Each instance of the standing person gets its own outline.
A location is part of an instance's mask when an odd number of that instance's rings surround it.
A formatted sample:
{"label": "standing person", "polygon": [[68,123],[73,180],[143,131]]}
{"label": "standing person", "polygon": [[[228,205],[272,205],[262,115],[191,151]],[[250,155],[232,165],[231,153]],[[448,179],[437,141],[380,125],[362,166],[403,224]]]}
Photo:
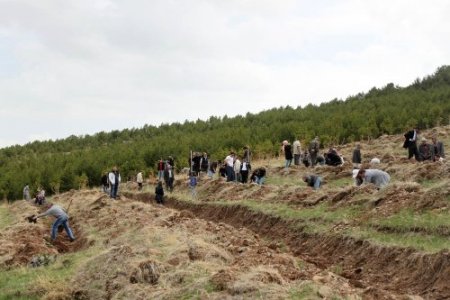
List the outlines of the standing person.
{"label": "standing person", "polygon": [[209,165],[209,160],[207,152],[203,152],[203,154],[200,159],[200,168],[201,172],[207,173]]}
{"label": "standing person", "polygon": [[249,146],[244,146],[243,149],[243,162],[245,162],[250,163],[251,161],[251,152],[249,148]]}
{"label": "standing person", "polygon": [[303,154],[302,161],[302,163],[306,166],[304,167],[309,167],[310,165],[310,156],[308,152],[309,151],[305,149]]}
{"label": "standing person", "polygon": [[35,204],[42,205],[45,203],[45,190],[42,188],[38,188],[37,194],[35,200]]}
{"label": "standing person", "polygon": [[105,172],[101,178],[101,180],[103,192],[108,193],[109,182],[108,177],[108,172]]}
{"label": "standing person", "polygon": [[298,166],[299,164],[300,166],[301,155],[302,151],[301,150],[301,144],[298,138],[297,140],[295,140],[292,146],[293,147],[294,165]]}
{"label": "standing person", "polygon": [[155,199],[157,203],[162,205],[164,202],[164,190],[162,185],[162,181],[158,181],[157,186],[155,188]]}
{"label": "standing person", "polygon": [[164,174],[163,175],[165,167],[165,163],[162,158],[162,156],[159,161],[157,163],[158,179],[159,180],[161,180]]}
{"label": "standing person", "polygon": [[355,169],[359,169],[361,166],[362,159],[361,154],[361,147],[359,143],[356,143],[355,147],[352,154],[352,158],[353,168]]}
{"label": "standing person", "polygon": [[30,191],[29,186],[27,183],[23,189],[23,198],[28,201],[28,200],[32,199],[30,197]]}
{"label": "standing person", "polygon": [[234,163],[235,154],[232,150],[229,155],[225,158],[224,162],[226,166],[226,168],[227,182],[234,181],[235,177],[234,168],[233,169]]}
{"label": "standing person", "polygon": [[375,185],[377,188],[381,188],[385,186],[389,183],[390,179],[390,175],[388,173],[381,170],[375,169],[360,169],[356,177],[356,181],[358,186],[362,184],[363,182],[367,183],[371,183]]}
{"label": "standing person", "polygon": [[46,206],[47,210],[43,213],[40,214],[35,217],[34,216],[34,220],[37,220],[38,218],[50,215],[54,216],[56,219],[54,223],[52,225],[51,233],[51,237],[52,243],[56,239],[58,231],[58,227],[61,225],[63,226],[66,232],[69,237],[70,241],[74,241],[76,239],[75,238],[71,229],[69,226],[68,219],[69,218],[67,214],[64,210],[63,208],[58,205],[53,204],[49,202]]}
{"label": "standing person", "polygon": [[241,172],[240,174],[241,168],[241,161],[240,161],[238,156],[236,156],[236,160],[235,160],[233,168],[234,168],[235,181],[237,182],[241,182]]}
{"label": "standing person", "polygon": [[167,160],[167,163],[171,165],[173,170],[174,166],[174,158],[171,156],[169,156]]}
{"label": "standing person", "polygon": [[315,190],[319,189],[321,185],[322,179],[317,175],[305,175],[303,176],[303,180],[307,185],[307,186],[311,187]]}
{"label": "standing person", "polygon": [[418,148],[419,156],[420,161],[424,161],[429,160],[433,161],[435,160],[434,153],[434,146],[428,143],[426,139],[427,138],[422,137],[421,142]]}
{"label": "standing person", "polygon": [[218,161],[218,165],[220,163],[220,164],[219,171],[219,178],[222,177],[226,178],[227,176],[226,166],[226,162],[221,163],[219,162],[221,161]]}
{"label": "standing person", "polygon": [[136,177],[136,180],[138,184],[138,190],[140,191],[142,190],[143,182],[143,175],[141,170],[140,173],[139,171]]}
{"label": "standing person", "polygon": [[190,172],[189,183],[189,187],[191,191],[191,194],[193,199],[197,199],[197,194],[196,190],[197,182],[197,178],[198,177],[194,176],[193,172]]}
{"label": "standing person", "polygon": [[282,144],[282,151],[284,152],[285,160],[285,171],[287,171],[290,166],[292,162],[293,156],[292,152],[292,148],[290,144],[286,139]]}
{"label": "standing person", "polygon": [[119,185],[121,181],[121,177],[117,167],[115,166],[114,166],[108,177],[110,185],[110,198],[115,199],[117,198],[117,196]]}
{"label": "standing person", "polygon": [[420,158],[417,145],[417,140],[419,131],[417,128],[413,128],[413,129],[409,131],[404,134],[405,140],[403,146],[403,148],[407,148],[408,150],[408,159],[410,159],[414,156],[416,160],[416,161],[420,161]]}
{"label": "standing person", "polygon": [[251,164],[245,161],[241,164],[240,174],[241,176],[241,182],[243,183],[247,183],[248,181],[248,177],[249,173],[251,170]]}
{"label": "standing person", "polygon": [[308,148],[310,157],[311,165],[313,167],[315,166],[317,162],[317,158],[319,151],[320,145],[320,141],[318,136],[316,136],[310,143]]}
{"label": "standing person", "polygon": [[436,161],[442,161],[445,157],[444,146],[442,142],[437,140],[437,138],[434,134],[432,137],[432,144],[434,148],[435,160]]}
{"label": "standing person", "polygon": [[170,164],[166,164],[166,167],[164,171],[164,180],[167,188],[169,192],[171,192],[173,191],[174,175],[173,169],[171,165]]}

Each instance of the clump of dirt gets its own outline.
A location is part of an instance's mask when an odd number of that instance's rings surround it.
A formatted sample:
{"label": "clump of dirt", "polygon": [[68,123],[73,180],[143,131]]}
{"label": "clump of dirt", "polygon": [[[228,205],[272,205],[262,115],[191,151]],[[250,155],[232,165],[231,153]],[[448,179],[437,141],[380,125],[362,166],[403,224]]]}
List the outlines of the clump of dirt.
{"label": "clump of dirt", "polygon": [[130,282],[133,283],[146,283],[153,284],[153,285],[157,284],[160,276],[160,267],[158,263],[154,261],[150,260],[151,261],[146,261],[139,263],[138,267],[133,270],[130,278]]}

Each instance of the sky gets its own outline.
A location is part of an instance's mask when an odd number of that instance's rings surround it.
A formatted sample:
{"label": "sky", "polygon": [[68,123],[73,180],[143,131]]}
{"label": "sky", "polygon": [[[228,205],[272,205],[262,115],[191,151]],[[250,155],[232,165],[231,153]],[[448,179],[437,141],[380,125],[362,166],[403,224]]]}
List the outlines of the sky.
{"label": "sky", "polygon": [[200,119],[205,120],[212,116],[236,116],[288,105],[294,107],[340,99],[392,83],[405,87],[418,78],[433,74],[439,66],[448,65],[450,60],[450,1],[446,0],[338,0],[270,0],[51,0],[0,0],[0,147],[40,140],[59,139],[74,135],[94,134],[101,131],[108,131]]}

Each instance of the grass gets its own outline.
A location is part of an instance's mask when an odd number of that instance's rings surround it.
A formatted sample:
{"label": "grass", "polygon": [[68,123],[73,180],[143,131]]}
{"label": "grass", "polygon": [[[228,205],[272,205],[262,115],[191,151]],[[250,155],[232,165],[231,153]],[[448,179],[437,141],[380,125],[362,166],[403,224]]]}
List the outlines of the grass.
{"label": "grass", "polygon": [[376,220],[371,221],[371,224],[380,226],[384,226],[396,229],[400,232],[405,232],[415,228],[420,228],[430,233],[439,233],[439,229],[444,227],[450,227],[450,212],[441,212],[439,213],[431,211],[427,211],[423,213],[417,213],[410,209],[405,209],[396,214],[391,216],[386,219]]}
{"label": "grass", "polygon": [[374,243],[387,246],[409,247],[429,253],[433,253],[438,252],[444,249],[450,249],[450,240],[446,237],[428,235],[417,233],[391,233],[379,232],[370,228],[354,228],[347,230],[346,234],[355,238],[368,240]]}
{"label": "grass", "polygon": [[10,213],[9,212],[8,206],[4,204],[0,205],[0,230],[1,230],[12,224],[13,219]]}
{"label": "grass", "polygon": [[99,250],[92,246],[91,248],[74,253],[65,254],[58,257],[55,263],[45,267],[32,268],[26,267],[22,267],[9,270],[2,270],[0,273],[0,299],[37,299],[41,298],[43,293],[50,291],[63,291],[69,289],[69,279],[73,277],[79,266],[98,253]]}
{"label": "grass", "polygon": [[267,203],[249,200],[244,200],[231,203],[229,202],[222,202],[227,205],[240,204],[252,210],[269,214],[286,219],[310,221],[320,220],[331,223],[350,220],[355,218],[361,213],[361,207],[358,206],[344,207],[336,209],[330,209],[327,203],[322,203],[310,208],[304,208],[298,209],[282,203]]}
{"label": "grass", "polygon": [[333,180],[328,180],[327,184],[326,184],[327,186],[335,188],[340,187],[352,186],[354,181],[352,177],[343,177],[345,178],[341,178]]}

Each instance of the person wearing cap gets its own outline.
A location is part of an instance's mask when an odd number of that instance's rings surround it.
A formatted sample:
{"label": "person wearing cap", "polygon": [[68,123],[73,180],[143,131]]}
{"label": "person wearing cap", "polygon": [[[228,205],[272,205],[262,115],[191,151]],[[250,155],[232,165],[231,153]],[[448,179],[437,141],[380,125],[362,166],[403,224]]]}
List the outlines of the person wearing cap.
{"label": "person wearing cap", "polygon": [[425,161],[429,160],[434,161],[434,146],[428,143],[426,138],[422,138],[418,149],[419,155],[419,160],[421,161]]}
{"label": "person wearing cap", "polygon": [[65,211],[61,206],[53,204],[49,202],[46,205],[47,210],[44,212],[34,217],[33,219],[36,220],[41,217],[44,217],[50,215],[55,217],[56,219],[52,225],[51,233],[51,237],[52,243],[56,239],[58,231],[58,227],[63,226],[71,242],[75,240],[72,230],[69,225],[68,221],[69,217]]}

